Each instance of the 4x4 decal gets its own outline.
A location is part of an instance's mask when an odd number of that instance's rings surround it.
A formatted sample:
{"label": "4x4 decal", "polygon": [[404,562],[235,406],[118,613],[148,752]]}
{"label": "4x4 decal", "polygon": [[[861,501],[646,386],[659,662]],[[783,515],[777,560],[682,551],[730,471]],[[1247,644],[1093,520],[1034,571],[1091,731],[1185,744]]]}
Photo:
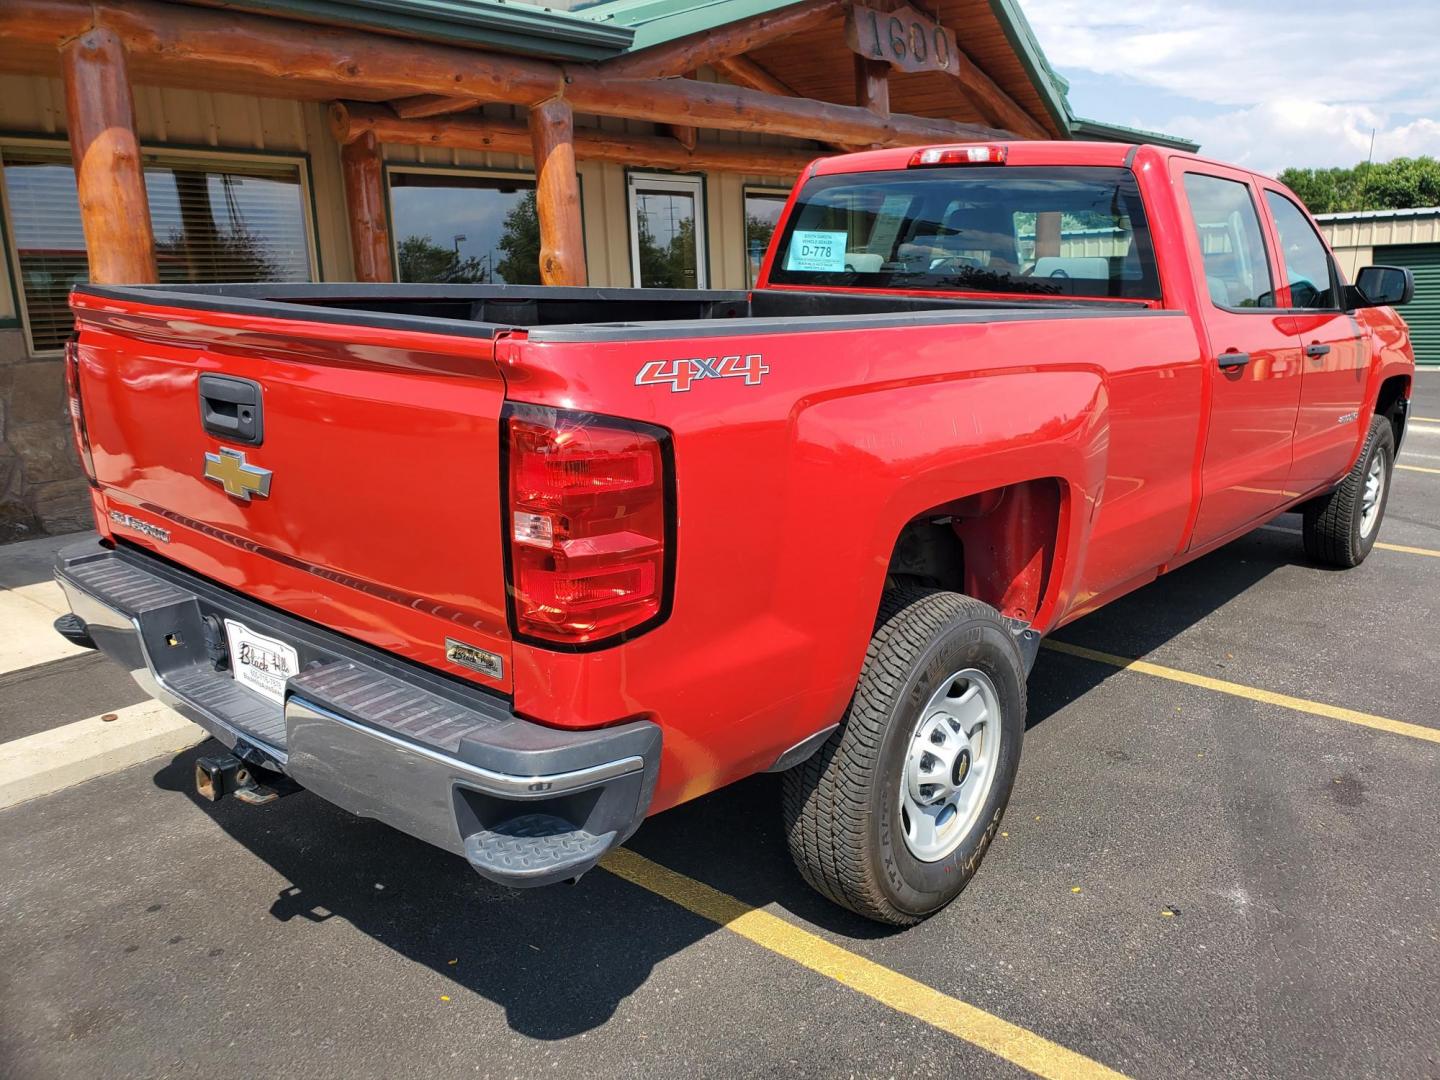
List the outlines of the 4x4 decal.
{"label": "4x4 decal", "polygon": [[668,384],[673,392],[688,392],[695,381],[711,378],[744,378],[746,385],[760,385],[763,375],[771,370],[764,364],[762,354],[751,354],[704,358],[700,357],[647,362],[636,376],[635,385],[640,386]]}

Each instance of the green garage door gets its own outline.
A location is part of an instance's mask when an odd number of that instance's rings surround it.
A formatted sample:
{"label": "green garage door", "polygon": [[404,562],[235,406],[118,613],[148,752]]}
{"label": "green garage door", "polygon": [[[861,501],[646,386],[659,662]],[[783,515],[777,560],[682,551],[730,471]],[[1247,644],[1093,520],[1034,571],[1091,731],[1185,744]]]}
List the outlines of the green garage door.
{"label": "green garage door", "polygon": [[1416,360],[1421,364],[1440,365],[1440,245],[1387,246],[1374,248],[1374,264],[1409,267],[1414,271],[1415,297],[1400,312],[1410,328]]}

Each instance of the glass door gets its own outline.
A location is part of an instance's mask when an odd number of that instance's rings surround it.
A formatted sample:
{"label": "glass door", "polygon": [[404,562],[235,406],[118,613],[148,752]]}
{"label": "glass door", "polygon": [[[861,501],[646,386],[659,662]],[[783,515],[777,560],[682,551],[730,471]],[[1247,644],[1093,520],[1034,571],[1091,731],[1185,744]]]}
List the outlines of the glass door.
{"label": "glass door", "polygon": [[633,285],[644,288],[694,289],[707,287],[704,197],[703,183],[700,177],[631,173],[627,179]]}

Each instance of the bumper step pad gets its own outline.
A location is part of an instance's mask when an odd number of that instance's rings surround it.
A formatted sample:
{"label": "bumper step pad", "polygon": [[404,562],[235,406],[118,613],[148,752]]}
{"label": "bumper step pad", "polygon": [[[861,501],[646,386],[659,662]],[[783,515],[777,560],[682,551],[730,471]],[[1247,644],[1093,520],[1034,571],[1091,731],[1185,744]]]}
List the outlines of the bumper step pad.
{"label": "bumper step pad", "polygon": [[577,874],[593,866],[615,840],[615,832],[594,835],[557,816],[540,813],[519,815],[495,827],[466,837],[466,857],[475,868],[493,879],[516,883],[535,878],[556,879],[573,867]]}

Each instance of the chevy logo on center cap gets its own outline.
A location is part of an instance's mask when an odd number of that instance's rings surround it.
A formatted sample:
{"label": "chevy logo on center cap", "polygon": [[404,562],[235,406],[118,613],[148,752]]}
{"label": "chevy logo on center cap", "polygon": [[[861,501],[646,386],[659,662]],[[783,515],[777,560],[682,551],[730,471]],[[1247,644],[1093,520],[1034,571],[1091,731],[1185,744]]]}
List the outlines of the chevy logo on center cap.
{"label": "chevy logo on center cap", "polygon": [[248,464],[244,452],[222,447],[217,455],[206,451],[204,477],[220,484],[229,495],[248,502],[253,494],[262,497],[268,497],[272,478],[272,471]]}

